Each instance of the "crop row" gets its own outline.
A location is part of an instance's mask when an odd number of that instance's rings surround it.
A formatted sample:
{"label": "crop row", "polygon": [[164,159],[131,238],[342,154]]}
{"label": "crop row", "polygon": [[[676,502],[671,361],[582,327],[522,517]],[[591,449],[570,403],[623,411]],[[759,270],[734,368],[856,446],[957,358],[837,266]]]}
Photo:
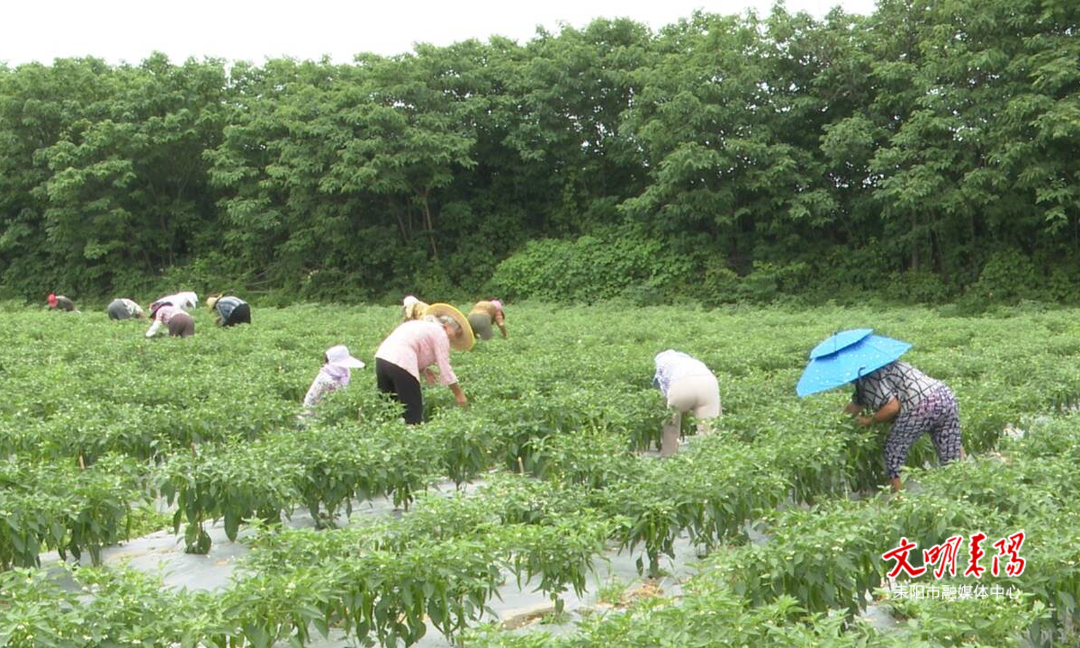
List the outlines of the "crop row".
{"label": "crop row", "polygon": [[[423,496],[404,518],[329,531],[297,530],[258,533],[241,577],[217,598],[153,588],[146,577],[124,572],[112,574],[83,570],[76,575],[92,585],[89,600],[76,604],[72,595],[28,572],[5,574],[0,602],[5,609],[0,635],[10,645],[99,646],[137,636],[147,645],[266,646],[285,639],[301,646],[334,627],[360,639],[370,636],[385,644],[416,642],[426,631],[426,620],[450,638],[482,619],[487,602],[508,576],[526,580],[539,577],[539,588],[556,598],[568,587],[581,591],[593,560],[629,521],[612,519],[589,507],[589,493],[508,474],[474,495]],[[897,640],[827,613],[831,608],[861,609],[883,580],[880,553],[904,535],[924,547],[976,527],[990,534],[1012,529],[1009,514],[978,503],[958,508],[954,499],[931,491],[902,499],[829,503],[809,512],[793,508],[768,518],[769,542],[717,549],[681,604],[639,608],[628,614],[586,624],[582,636],[560,643],[500,638],[489,645],[601,645],[603,638],[656,636],[666,630],[703,638],[709,619],[731,621],[726,641],[757,636],[775,646],[792,637],[818,645],[898,645]],[[1060,538],[1039,536],[1025,553],[1029,565],[1023,579],[994,579],[1005,586],[1018,585],[1028,594],[1019,606],[1003,611],[992,627],[967,627],[952,641],[941,641],[963,624],[961,618],[937,608],[939,634],[922,632],[923,640],[956,643],[1025,631],[1039,637],[1077,617],[1067,598],[1080,596],[1074,506],[1060,519],[1038,516],[1030,519]],[[154,614],[153,626],[139,624]]]}
{"label": "crop row", "polygon": [[[585,621],[574,636],[555,638],[540,632],[519,636],[489,631],[471,639],[471,645],[510,648],[560,648],[609,645],[651,645],[673,640],[680,645],[744,645],[750,638],[775,646],[795,638],[798,645],[860,646],[867,645],[1010,645],[1025,641],[1033,646],[1073,642],[1080,615],[1080,534],[1074,524],[1080,509],[1076,504],[1070,459],[1024,461],[1022,451],[1005,463],[994,460],[957,464],[944,470],[911,475],[924,487],[920,494],[860,501],[833,500],[810,510],[790,509],[769,515],[764,522],[765,543],[719,548],[686,587],[687,593],[679,601],[649,600],[623,613],[613,613]],[[1022,576],[947,577],[940,582],[924,574],[921,583],[1016,588],[1020,598],[947,601],[903,601],[879,590],[892,563],[884,564],[880,555],[905,537],[926,549],[956,534],[968,535],[978,530],[993,538],[1027,528],[1028,539],[1022,550],[1027,566]],[[886,596],[876,602],[902,618],[918,618],[918,623],[902,623],[896,630],[883,634],[858,621],[857,614],[876,596]],[[958,574],[968,565],[963,551],[956,561]],[[914,566],[923,563],[917,551],[911,558]],[[1015,501],[1002,493],[1017,492]],[[848,616],[831,613],[846,608]],[[996,550],[990,548],[984,567]],[[1079,436],[1071,428],[1072,444]]]}
{"label": "crop row", "polygon": [[594,557],[602,552],[616,522],[589,512],[510,523],[511,512],[502,516],[492,505],[509,500],[493,496],[475,500],[460,495],[449,498],[426,496],[404,520],[380,521],[363,527],[324,531],[292,530],[257,534],[249,563],[230,588],[217,596],[155,587],[147,577],[123,570],[116,572],[83,569],[75,572],[76,579],[88,585],[88,600],[81,601],[35,571],[13,571],[0,576],[0,644],[15,646],[88,646],[129,644],[133,636],[139,645],[269,646],[278,640],[306,646],[314,631],[324,635],[333,627],[364,639],[371,635],[384,644],[414,643],[426,633],[428,623],[450,638],[488,612],[487,604],[509,576],[521,582],[538,579],[538,588],[557,600],[569,588],[582,592]]}
{"label": "crop row", "polygon": [[86,551],[94,562],[100,561],[101,550],[127,536],[132,504],[144,499],[146,474],[144,467],[126,458],[109,456],[87,470],[67,464],[31,464],[14,460],[0,461],[0,563],[0,569],[37,566],[41,548],[56,550],[63,558],[69,554],[78,559]]}

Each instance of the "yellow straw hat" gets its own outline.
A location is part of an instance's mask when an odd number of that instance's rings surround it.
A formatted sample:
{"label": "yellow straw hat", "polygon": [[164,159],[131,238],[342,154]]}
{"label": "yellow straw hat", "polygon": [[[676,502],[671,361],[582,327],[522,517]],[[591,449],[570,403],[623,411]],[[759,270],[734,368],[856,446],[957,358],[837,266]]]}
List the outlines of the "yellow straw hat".
{"label": "yellow straw hat", "polygon": [[423,316],[448,316],[454,319],[459,325],[462,331],[462,335],[451,341],[451,347],[457,350],[468,351],[474,346],[475,340],[474,334],[468,319],[458,310],[449,304],[437,303],[428,306],[423,312]]}
{"label": "yellow straw hat", "polygon": [[206,298],[205,303],[208,309],[213,310],[217,302],[220,298],[220,295],[213,295]]}

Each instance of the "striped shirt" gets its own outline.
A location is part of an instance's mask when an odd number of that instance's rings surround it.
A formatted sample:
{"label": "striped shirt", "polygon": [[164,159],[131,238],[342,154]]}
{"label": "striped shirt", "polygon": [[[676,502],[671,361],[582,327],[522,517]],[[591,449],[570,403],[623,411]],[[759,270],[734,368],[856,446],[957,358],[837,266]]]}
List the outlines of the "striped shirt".
{"label": "striped shirt", "polygon": [[684,353],[669,349],[656,355],[655,360],[656,371],[653,380],[653,385],[661,391],[666,397],[671,384],[682,377],[713,375],[706,365],[700,361]]}
{"label": "striped shirt", "polygon": [[228,322],[230,316],[235,309],[246,302],[234,296],[225,296],[217,300],[215,304],[215,308],[223,322]]}
{"label": "striped shirt", "polygon": [[855,390],[851,401],[858,406],[879,410],[894,398],[898,399],[902,413],[916,410],[927,395],[943,386],[941,382],[929,377],[905,362],[894,361],[855,381]]}
{"label": "striped shirt", "polygon": [[449,361],[450,346],[448,337],[442,325],[422,320],[414,320],[400,324],[382,343],[374,356],[378,359],[382,359],[403,369],[419,381],[421,371],[433,365],[438,365],[440,377],[439,384],[448,385],[456,383],[457,379],[451,368]]}

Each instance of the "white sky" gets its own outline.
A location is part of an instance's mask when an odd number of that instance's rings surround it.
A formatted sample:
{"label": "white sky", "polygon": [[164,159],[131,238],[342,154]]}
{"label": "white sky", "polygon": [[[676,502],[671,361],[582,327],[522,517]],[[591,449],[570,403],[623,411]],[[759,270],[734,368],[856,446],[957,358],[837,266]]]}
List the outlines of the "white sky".
{"label": "white sky", "polygon": [[[712,13],[740,13],[752,8],[767,16],[774,0],[442,0],[369,0],[348,2],[339,0],[5,0],[0,1],[0,61],[13,65],[33,61],[49,63],[55,58],[92,55],[113,63],[138,63],[155,50],[164,52],[175,63],[206,56],[262,63],[265,59],[286,56],[301,59],[317,59],[326,54],[339,63],[351,61],[354,53],[366,51],[386,55],[408,52],[417,41],[443,45],[471,38],[485,40],[497,34],[523,43],[533,36],[538,25],[556,32],[561,21],[580,28],[596,17],[628,17],[657,29],[699,9]],[[868,14],[874,10],[874,0],[786,0],[788,12],[806,11],[819,18],[835,5],[850,13]]]}

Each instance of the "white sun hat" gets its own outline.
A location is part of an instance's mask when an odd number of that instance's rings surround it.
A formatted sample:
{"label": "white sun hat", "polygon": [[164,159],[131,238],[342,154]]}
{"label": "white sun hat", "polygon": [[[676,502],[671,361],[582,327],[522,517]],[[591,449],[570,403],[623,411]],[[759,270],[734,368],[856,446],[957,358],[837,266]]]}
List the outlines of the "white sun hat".
{"label": "white sun hat", "polygon": [[340,367],[355,368],[363,368],[366,363],[350,355],[348,348],[344,345],[338,345],[330,348],[326,351],[326,357],[329,363]]}

